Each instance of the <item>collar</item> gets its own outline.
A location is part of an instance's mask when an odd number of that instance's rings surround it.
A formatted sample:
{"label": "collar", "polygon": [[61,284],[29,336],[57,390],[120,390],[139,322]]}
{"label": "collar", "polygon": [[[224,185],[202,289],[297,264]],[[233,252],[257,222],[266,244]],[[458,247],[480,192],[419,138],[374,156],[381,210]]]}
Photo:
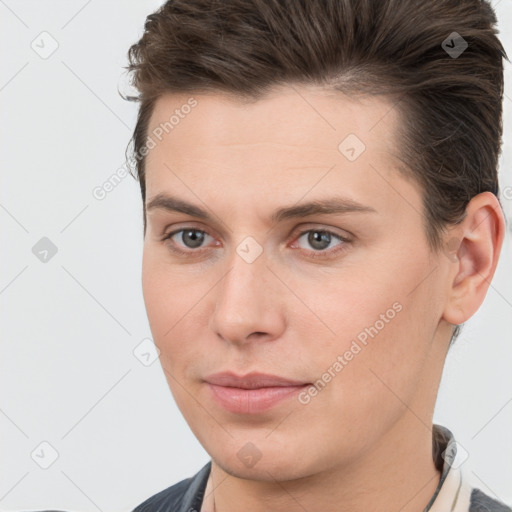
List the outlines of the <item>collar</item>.
{"label": "collar", "polygon": [[445,427],[440,425],[434,424],[432,429],[433,441],[433,457],[436,468],[441,471],[441,476],[440,481],[424,512],[468,512],[470,505],[471,495],[472,489],[460,467],[462,461],[457,460],[457,444],[451,431]]}

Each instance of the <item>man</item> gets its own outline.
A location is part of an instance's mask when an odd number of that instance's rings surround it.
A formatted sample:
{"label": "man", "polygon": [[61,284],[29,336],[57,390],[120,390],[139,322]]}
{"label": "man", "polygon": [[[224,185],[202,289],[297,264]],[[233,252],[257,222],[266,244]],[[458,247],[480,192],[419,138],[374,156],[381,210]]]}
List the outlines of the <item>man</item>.
{"label": "man", "polygon": [[431,423],[446,354],[460,327],[481,306],[494,273],[504,236],[504,219],[498,199],[497,163],[500,149],[504,51],[494,32],[495,16],[488,3],[475,0],[430,2],[406,0],[170,0],[147,19],[144,35],[129,51],[130,66],[141,104],[132,142],[144,207],[143,292],[151,329],[172,394],[190,427],[212,460],[195,475],[144,501],[135,511],[368,511],[510,511],[506,505],[471,486],[455,460],[456,444],[450,429]]}

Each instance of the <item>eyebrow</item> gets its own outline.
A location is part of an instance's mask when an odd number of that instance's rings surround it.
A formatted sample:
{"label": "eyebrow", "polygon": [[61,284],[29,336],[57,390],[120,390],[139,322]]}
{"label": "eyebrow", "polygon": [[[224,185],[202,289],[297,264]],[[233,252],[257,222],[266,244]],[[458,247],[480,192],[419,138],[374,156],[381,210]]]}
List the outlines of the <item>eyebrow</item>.
{"label": "eyebrow", "polygon": [[[276,210],[271,214],[270,219],[271,223],[278,223],[288,219],[297,218],[301,218],[313,215],[325,214],[330,215],[353,213],[378,213],[375,209],[369,206],[364,205],[350,199],[337,196],[309,202],[282,208]],[[167,211],[183,213],[207,221],[214,221],[213,217],[204,209],[175,197],[164,194],[158,194],[147,203],[146,211],[157,209],[162,209]]]}

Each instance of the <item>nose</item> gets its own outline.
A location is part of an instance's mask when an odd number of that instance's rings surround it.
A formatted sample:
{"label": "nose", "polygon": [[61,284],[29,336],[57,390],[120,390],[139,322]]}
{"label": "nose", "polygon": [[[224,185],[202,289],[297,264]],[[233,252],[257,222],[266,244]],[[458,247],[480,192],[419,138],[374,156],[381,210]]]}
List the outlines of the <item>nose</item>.
{"label": "nose", "polygon": [[254,261],[249,262],[234,252],[227,274],[216,287],[216,301],[214,313],[211,317],[210,326],[217,336],[229,343],[243,345],[257,340],[268,341],[279,338],[286,327],[285,307],[282,302],[284,295],[282,285],[267,265],[269,263],[264,252]]}

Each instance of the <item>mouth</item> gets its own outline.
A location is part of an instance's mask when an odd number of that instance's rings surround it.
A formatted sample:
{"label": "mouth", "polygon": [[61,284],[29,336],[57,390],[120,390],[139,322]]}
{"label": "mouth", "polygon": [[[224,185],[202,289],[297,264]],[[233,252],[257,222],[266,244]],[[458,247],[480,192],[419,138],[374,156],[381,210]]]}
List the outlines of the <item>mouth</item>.
{"label": "mouth", "polygon": [[293,397],[301,391],[311,385],[311,383],[289,379],[274,375],[258,373],[253,373],[243,376],[238,376],[229,372],[213,374],[205,380],[212,396],[216,403],[226,410],[236,414],[256,414],[264,412]]}

